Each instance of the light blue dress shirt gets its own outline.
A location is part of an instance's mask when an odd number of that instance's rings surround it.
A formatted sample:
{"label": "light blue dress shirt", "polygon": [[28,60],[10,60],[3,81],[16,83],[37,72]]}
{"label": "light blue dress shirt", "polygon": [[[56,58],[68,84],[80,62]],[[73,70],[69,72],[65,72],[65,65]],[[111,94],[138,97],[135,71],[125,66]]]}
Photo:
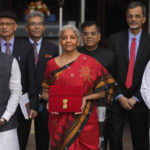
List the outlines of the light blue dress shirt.
{"label": "light blue dress shirt", "polygon": [[6,47],[5,43],[8,43],[6,42],[10,43],[10,50],[12,55],[14,42],[14,36],[10,41],[6,41],[1,38],[0,40],[1,42],[1,52],[5,53],[6,49]]}
{"label": "light blue dress shirt", "polygon": [[[142,31],[142,30],[135,36],[129,31],[127,32],[129,32],[129,36],[128,49],[129,53],[128,51],[129,57],[130,58],[130,50],[132,39],[135,37],[136,41],[135,39],[136,45],[135,56],[135,60],[136,62],[136,58],[139,46],[140,39]],[[123,94],[119,94],[115,99],[118,100],[122,95],[123,97]],[[133,96],[131,96],[135,99],[136,99],[137,102],[141,102],[140,101],[137,97]],[[129,60],[130,60],[130,59],[129,59]]]}

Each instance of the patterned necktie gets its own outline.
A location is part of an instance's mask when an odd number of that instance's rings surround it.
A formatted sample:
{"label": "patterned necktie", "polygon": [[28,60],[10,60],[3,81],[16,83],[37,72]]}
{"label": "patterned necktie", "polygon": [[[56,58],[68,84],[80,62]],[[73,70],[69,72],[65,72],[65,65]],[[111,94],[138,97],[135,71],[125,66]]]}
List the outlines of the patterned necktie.
{"label": "patterned necktie", "polygon": [[130,59],[128,67],[128,70],[125,83],[126,88],[128,89],[132,86],[133,74],[134,70],[135,56],[135,54],[136,44],[135,39],[136,41],[135,36],[132,40],[131,44],[130,55]]}
{"label": "patterned necktie", "polygon": [[38,60],[38,54],[37,47],[38,43],[34,42],[33,46],[34,50],[34,54],[35,64],[37,64]]}
{"label": "patterned necktie", "polygon": [[10,45],[12,45],[10,43],[6,42],[5,44],[6,48],[5,53],[9,55],[11,55]]}

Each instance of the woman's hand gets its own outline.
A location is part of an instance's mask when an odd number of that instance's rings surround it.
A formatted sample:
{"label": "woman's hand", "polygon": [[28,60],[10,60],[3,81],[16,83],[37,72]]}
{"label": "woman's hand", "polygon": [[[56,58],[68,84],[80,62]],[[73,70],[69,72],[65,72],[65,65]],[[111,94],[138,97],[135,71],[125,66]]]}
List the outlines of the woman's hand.
{"label": "woman's hand", "polygon": [[83,113],[83,111],[86,105],[86,99],[87,101],[86,97],[87,96],[83,97],[81,109]]}
{"label": "woman's hand", "polygon": [[[51,112],[52,115],[58,115],[60,113],[58,112]],[[49,109],[49,104],[48,102],[46,106],[47,110]]]}
{"label": "woman's hand", "polygon": [[47,101],[48,101],[49,97],[49,89],[43,88],[42,94],[42,98]]}
{"label": "woman's hand", "polygon": [[81,109],[83,111],[79,112],[76,112],[75,115],[81,114],[83,112],[86,105],[86,99],[87,101],[86,97],[83,97]]}
{"label": "woman's hand", "polygon": [[59,115],[59,112],[51,112],[52,115]]}

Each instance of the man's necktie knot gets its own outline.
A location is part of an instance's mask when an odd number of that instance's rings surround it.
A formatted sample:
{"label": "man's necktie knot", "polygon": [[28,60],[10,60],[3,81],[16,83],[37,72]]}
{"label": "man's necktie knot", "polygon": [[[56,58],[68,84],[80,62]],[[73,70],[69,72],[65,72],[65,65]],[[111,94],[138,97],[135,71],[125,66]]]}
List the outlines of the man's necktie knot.
{"label": "man's necktie knot", "polygon": [[5,43],[6,48],[5,53],[9,54],[10,55],[11,55],[11,51],[10,48],[11,44],[8,42]]}

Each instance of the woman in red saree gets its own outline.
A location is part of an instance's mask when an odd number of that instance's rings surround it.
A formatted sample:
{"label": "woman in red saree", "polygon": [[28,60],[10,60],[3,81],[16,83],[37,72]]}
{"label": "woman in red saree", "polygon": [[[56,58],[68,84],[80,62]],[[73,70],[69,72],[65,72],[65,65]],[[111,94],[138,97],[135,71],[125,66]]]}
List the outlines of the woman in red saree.
{"label": "woman in red saree", "polygon": [[71,25],[65,25],[62,29],[60,36],[60,41],[63,52],[61,55],[49,61],[46,68],[44,81],[42,85],[44,89],[42,95],[44,99],[48,99],[49,87],[50,85],[73,86],[83,86],[83,103],[81,107],[83,113],[49,113],[49,121],[48,126],[51,139],[51,150],[99,150],[99,127],[97,111],[97,105],[96,100],[100,98],[107,97],[108,101],[110,99],[113,92],[114,81],[105,68],[100,64],[93,58],[84,54],[79,53],[77,50],[77,46],[79,45],[80,41],[79,31],[75,27]]}

